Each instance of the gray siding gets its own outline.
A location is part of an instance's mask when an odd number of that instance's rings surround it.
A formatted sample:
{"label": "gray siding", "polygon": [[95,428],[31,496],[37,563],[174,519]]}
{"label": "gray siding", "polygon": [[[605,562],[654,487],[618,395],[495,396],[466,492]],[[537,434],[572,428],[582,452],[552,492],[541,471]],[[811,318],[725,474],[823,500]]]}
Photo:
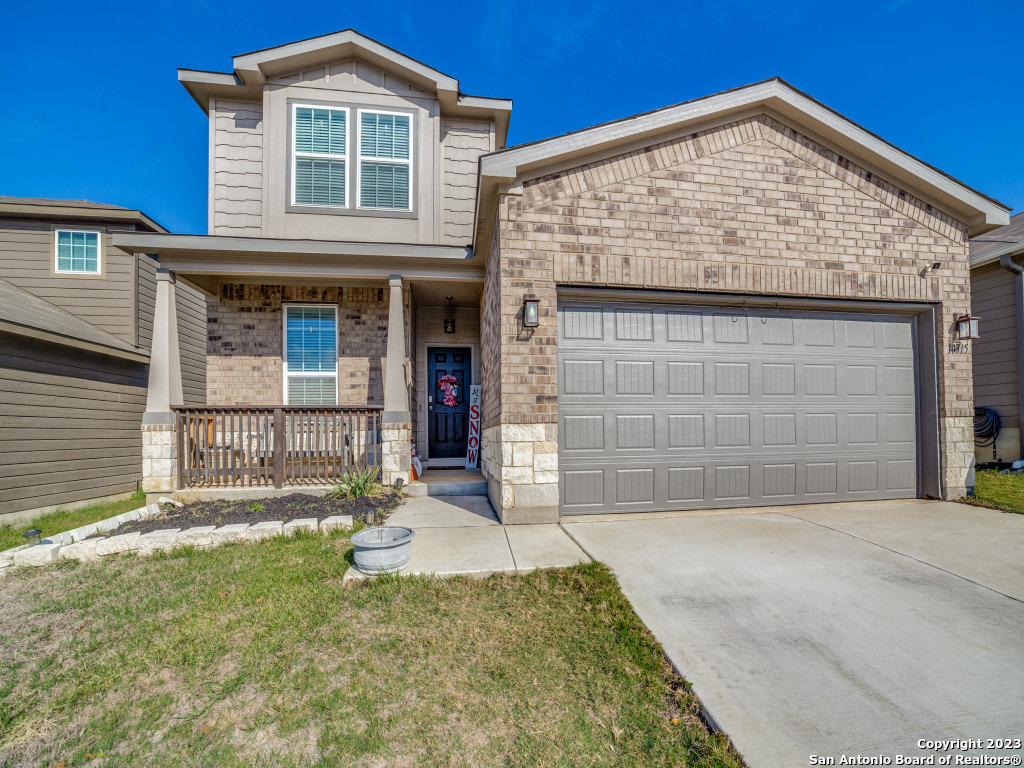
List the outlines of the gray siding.
{"label": "gray siding", "polygon": [[263,107],[261,102],[242,102],[217,100],[211,102],[210,118],[213,131],[213,155],[211,159],[213,179],[211,205],[211,234],[261,236],[263,168]]}
{"label": "gray siding", "polygon": [[980,337],[973,345],[974,402],[978,406],[988,406],[996,409],[1001,416],[1004,427],[1017,427],[1019,415],[1017,356],[1018,350],[1014,276],[997,265],[991,265],[971,271],[971,289],[972,313],[981,318]]}
{"label": "gray siding", "polygon": [[184,401],[183,405],[197,406],[206,404],[206,351],[207,337],[206,301],[205,296],[179,283],[176,288],[176,302],[178,321],[178,335],[182,369],[182,378]]}
{"label": "gray siding", "polygon": [[54,273],[54,230],[64,225],[25,221],[2,221],[0,225],[0,277],[34,294],[131,344],[136,344],[134,327],[135,309],[134,287],[135,273],[135,257],[111,246],[111,233],[114,229],[95,222],[68,223],[68,226],[104,232],[101,276],[63,276]]}
{"label": "gray siding", "polygon": [[[206,300],[202,294],[182,284],[177,284],[175,294],[178,322],[179,351],[181,356],[184,405],[204,405],[206,400]],[[138,294],[138,314],[139,344],[149,350],[152,337],[152,321],[155,305],[156,277],[157,262],[149,256],[139,254],[138,261],[139,287]]]}
{"label": "gray siding", "polygon": [[135,490],[141,474],[141,418],[145,408],[147,365],[141,364],[29,339],[0,333],[0,462],[0,514],[82,501]]}
{"label": "gray siding", "polygon": [[442,120],[442,242],[453,244],[470,244],[473,238],[475,200],[477,191],[477,173],[479,156],[492,150],[490,122],[461,120],[446,118]]}

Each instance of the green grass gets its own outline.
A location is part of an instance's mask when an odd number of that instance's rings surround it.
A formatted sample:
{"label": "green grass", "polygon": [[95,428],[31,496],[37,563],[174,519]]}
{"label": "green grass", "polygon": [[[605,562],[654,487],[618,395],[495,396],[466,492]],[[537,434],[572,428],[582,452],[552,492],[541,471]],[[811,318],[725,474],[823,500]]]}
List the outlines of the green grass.
{"label": "green grass", "polygon": [[1019,514],[1024,514],[1024,475],[1002,474],[994,470],[985,470],[976,472],[976,482],[975,497],[967,501],[977,505]]}
{"label": "green grass", "polygon": [[133,510],[145,505],[145,494],[139,491],[128,499],[91,505],[74,510],[57,510],[27,521],[10,524],[0,524],[0,552],[25,543],[22,534],[31,529],[38,528],[42,530],[42,537],[54,535],[86,525]]}
{"label": "green grass", "polygon": [[0,582],[0,766],[46,766],[456,766],[742,766],[725,737],[709,734],[698,718],[699,702],[669,667],[659,646],[631,609],[610,572],[601,564],[483,580],[401,577],[343,586],[352,545],[338,533],[141,557],[122,556],[88,564],[72,562],[14,574]]}

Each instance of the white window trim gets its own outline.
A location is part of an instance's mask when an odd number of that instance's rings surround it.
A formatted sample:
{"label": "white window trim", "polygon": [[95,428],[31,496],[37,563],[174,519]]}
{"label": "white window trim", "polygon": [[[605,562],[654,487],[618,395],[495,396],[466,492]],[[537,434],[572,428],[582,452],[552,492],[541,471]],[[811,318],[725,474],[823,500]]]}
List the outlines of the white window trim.
{"label": "white window trim", "polygon": [[[350,118],[350,108],[341,106],[330,106],[323,104],[315,104],[293,103],[291,115],[291,204],[296,207],[315,208],[328,208],[345,209],[350,208],[350,176],[349,149],[352,133],[352,124]],[[321,159],[326,160],[343,160],[345,164],[345,205],[302,203],[296,202],[297,158]],[[297,132],[297,112],[299,108],[324,110],[344,112],[346,129],[345,153],[341,155],[310,152],[298,152],[296,148]]]}
{"label": "white window trim", "polygon": [[289,377],[324,377],[332,374],[325,372],[289,372],[288,363],[288,309],[309,307],[318,308],[330,307],[333,311],[335,322],[335,350],[333,375],[335,379],[336,398],[335,405],[339,404],[340,398],[339,382],[340,376],[338,356],[340,348],[340,334],[338,306],[334,304],[316,303],[303,303],[289,302],[283,304],[283,339],[282,354],[283,376],[282,382],[283,388],[283,405],[289,405],[288,394],[288,387]]}
{"label": "white window trim", "polygon": [[[95,230],[76,228],[62,228],[54,230],[54,274],[69,275],[94,276],[99,276],[103,274],[103,232]],[[59,262],[59,235],[62,233],[72,233],[74,232],[93,234],[97,235],[97,271],[67,270],[60,269]]]}
{"label": "white window trim", "polygon": [[[415,119],[411,113],[405,112],[366,108],[357,110],[357,132],[361,134],[361,117],[365,113],[390,115],[408,118],[409,122],[409,159],[397,159],[370,157],[363,158],[361,151],[361,135],[356,136],[356,174],[357,208],[365,210],[411,212],[414,192],[414,169],[413,160],[415,152],[415,142],[414,135]],[[406,164],[409,168],[409,183],[407,208],[392,208],[369,206],[363,206],[361,199],[361,168],[363,161],[389,164]]]}

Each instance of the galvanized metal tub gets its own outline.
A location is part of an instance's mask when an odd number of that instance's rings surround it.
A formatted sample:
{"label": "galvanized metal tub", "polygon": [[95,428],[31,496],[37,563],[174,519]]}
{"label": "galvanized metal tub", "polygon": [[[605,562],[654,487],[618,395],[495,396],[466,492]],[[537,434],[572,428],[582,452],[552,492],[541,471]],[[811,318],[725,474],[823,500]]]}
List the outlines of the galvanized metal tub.
{"label": "galvanized metal tub", "polygon": [[414,531],[409,528],[398,526],[379,526],[361,530],[350,538],[354,548],[354,558],[356,569],[365,574],[372,575],[396,573],[408,566],[411,556]]}

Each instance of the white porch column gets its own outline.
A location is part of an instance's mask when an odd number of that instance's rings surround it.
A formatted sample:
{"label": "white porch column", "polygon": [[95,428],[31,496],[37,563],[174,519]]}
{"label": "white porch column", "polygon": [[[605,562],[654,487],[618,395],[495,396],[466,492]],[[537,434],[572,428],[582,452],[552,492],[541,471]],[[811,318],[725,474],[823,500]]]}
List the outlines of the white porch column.
{"label": "white porch column", "polygon": [[408,484],[411,464],[411,418],[405,368],[406,347],[402,279],[400,275],[391,275],[389,283],[389,306],[385,372],[384,411],[382,419],[382,481],[387,484],[393,484],[399,477]]}
{"label": "white porch column", "polygon": [[170,406],[183,404],[180,353],[178,341],[174,277],[167,269],[158,269],[156,275],[156,289],[146,410],[142,420],[143,460],[143,490],[150,494],[176,490],[177,478],[177,451],[175,435],[175,417]]}

